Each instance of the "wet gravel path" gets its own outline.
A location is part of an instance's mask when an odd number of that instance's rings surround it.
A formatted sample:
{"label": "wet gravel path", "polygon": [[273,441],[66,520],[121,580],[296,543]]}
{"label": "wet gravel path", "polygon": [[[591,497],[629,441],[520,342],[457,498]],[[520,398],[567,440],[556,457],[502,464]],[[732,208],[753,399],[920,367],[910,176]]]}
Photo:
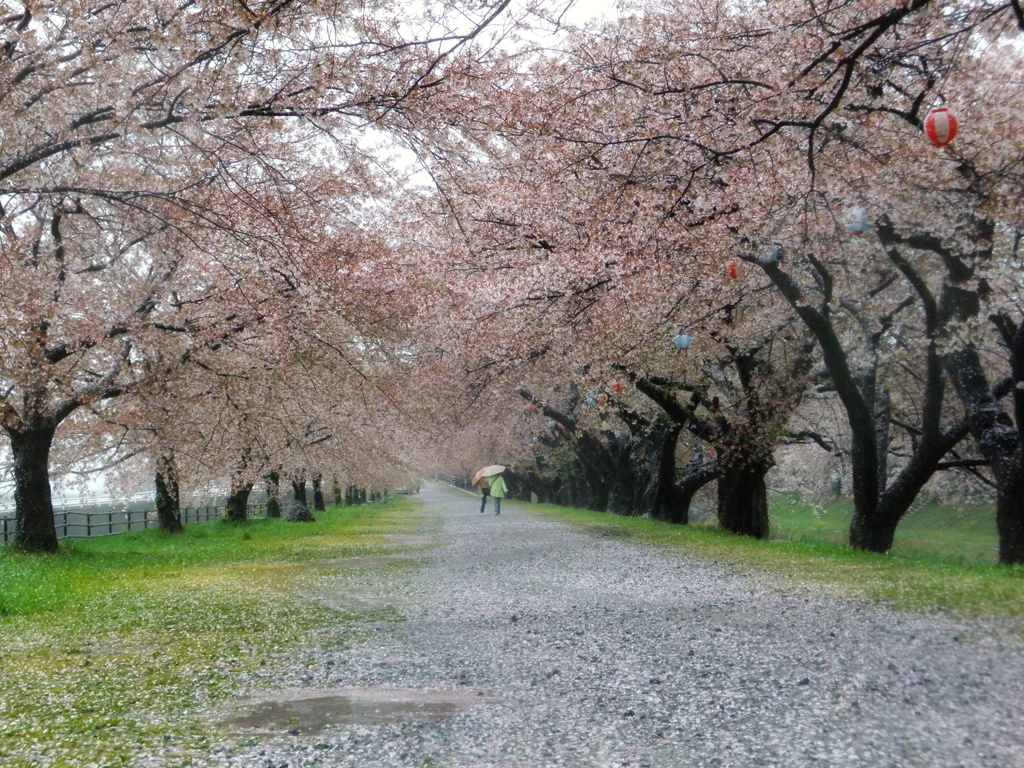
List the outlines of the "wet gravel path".
{"label": "wet gravel path", "polygon": [[240,737],[219,751],[213,764],[265,768],[316,766],[425,766],[531,768],[546,766],[661,766],[953,768],[1024,768],[1024,650],[1018,636],[989,627],[897,613],[810,594],[783,594],[760,587],[750,578],[629,542],[593,537],[525,514],[509,504],[500,516],[479,514],[476,498],[428,485],[420,496],[444,522],[423,566],[398,577],[380,578],[370,568],[339,579],[339,601],[396,606],[405,620],[378,622],[367,641],[349,649],[319,651],[287,674],[283,686],[294,688],[273,705],[284,720],[268,726],[247,747]]}

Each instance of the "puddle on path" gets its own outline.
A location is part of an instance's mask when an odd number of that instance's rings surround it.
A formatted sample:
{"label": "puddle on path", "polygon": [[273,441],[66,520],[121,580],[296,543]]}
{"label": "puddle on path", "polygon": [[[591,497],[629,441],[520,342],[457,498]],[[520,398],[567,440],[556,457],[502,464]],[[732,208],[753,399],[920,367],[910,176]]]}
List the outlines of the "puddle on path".
{"label": "puddle on path", "polygon": [[276,697],[246,702],[235,706],[235,712],[222,721],[246,732],[288,732],[294,734],[319,733],[331,727],[383,725],[400,722],[431,722],[450,717],[474,705],[491,700],[465,691],[429,691],[388,688],[342,688],[326,690],[305,690],[285,691]]}

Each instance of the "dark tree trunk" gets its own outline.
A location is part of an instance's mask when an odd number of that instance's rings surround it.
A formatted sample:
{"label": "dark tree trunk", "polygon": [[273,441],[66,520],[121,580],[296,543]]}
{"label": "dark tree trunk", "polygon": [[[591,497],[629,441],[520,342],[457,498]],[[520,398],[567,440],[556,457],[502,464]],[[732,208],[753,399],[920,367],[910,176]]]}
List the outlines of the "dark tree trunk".
{"label": "dark tree trunk", "polygon": [[297,479],[293,479],[291,482],[294,500],[308,507],[306,492],[306,483],[305,478],[301,478]]}
{"label": "dark tree trunk", "polygon": [[[1013,421],[991,390],[977,348],[970,346],[946,356],[946,365],[959,396],[969,412],[970,430],[983,456],[990,461],[997,488],[997,528],[999,536],[999,561],[1003,564],[1024,564],[1024,441],[1022,437],[1022,425]],[[1024,362],[1015,345],[1011,344],[1011,362],[1014,367],[1014,378],[1024,373]],[[1024,397],[1014,389],[1015,413],[1018,420],[1024,415],[1024,411],[1016,401]]]}
{"label": "dark tree trunk", "polygon": [[653,516],[683,524],[688,522],[689,499],[687,501],[685,510],[679,511],[680,498],[676,484],[676,453],[679,437],[683,428],[682,423],[673,423],[659,420],[655,434],[658,439],[658,450],[652,479],[655,485],[654,496],[651,512]]}
{"label": "dark tree trunk", "polygon": [[719,526],[733,533],[750,536],[760,539],[767,538],[769,534],[769,524],[765,478],[769,467],[764,464],[752,462],[739,467],[730,467],[724,468],[718,482],[718,510]]}
{"label": "dark tree trunk", "polygon": [[[916,437],[910,459],[889,484],[885,455],[888,451],[887,397],[876,399],[879,352],[884,330],[894,316],[890,314],[874,318],[867,351],[873,361],[870,375],[857,383],[850,363],[852,358],[833,323],[834,314],[830,311],[832,279],[824,263],[811,260],[820,278],[821,298],[812,296],[776,264],[765,265],[764,270],[817,340],[833,385],[845,408],[852,434],[851,458],[855,512],[850,531],[850,543],[853,548],[885,553],[892,546],[895,528],[929,478],[937,471],[941,458],[967,434],[967,422],[961,422],[943,431],[946,373],[952,379],[972,422],[986,418],[984,398],[991,395],[976,350],[972,347],[953,353],[940,353],[940,340],[947,340],[951,329],[981,315],[981,292],[963,287],[974,282],[974,263],[991,257],[994,227],[990,220],[972,217],[972,252],[958,253],[931,233],[900,234],[886,215],[876,221],[876,231],[892,263],[913,289],[924,318],[925,364],[921,373],[920,422],[914,429]],[[940,255],[947,271],[938,302],[929,283],[901,250],[906,246]],[[1024,337],[1014,325],[1001,318],[996,322],[1014,358],[1015,344],[1021,354],[1014,378],[1017,382],[1024,373]],[[986,438],[1000,436],[973,423],[969,426],[987,459],[992,459],[985,446]]]}
{"label": "dark tree trunk", "polygon": [[673,490],[670,504],[661,510],[660,518],[668,522],[679,525],[688,525],[691,506],[695,495],[707,482],[697,483],[681,481]]}
{"label": "dark tree trunk", "polygon": [[267,518],[280,518],[282,515],[282,510],[280,496],[280,474],[275,470],[264,475],[266,486],[267,499],[266,514]]}
{"label": "dark tree trunk", "polygon": [[159,456],[157,463],[157,470],[155,474],[155,503],[159,528],[166,533],[178,534],[184,531],[181,518],[179,484],[175,459],[171,454]]}
{"label": "dark tree trunk", "polygon": [[660,440],[654,475],[651,480],[653,492],[648,512],[654,518],[677,524],[689,524],[689,510],[694,496],[700,488],[716,476],[712,465],[703,463],[699,458],[686,467],[680,480],[676,481],[676,451],[679,437],[683,428],[682,423],[662,423],[661,429],[657,430]]}
{"label": "dark tree trunk", "polygon": [[860,509],[855,508],[855,513],[851,523],[849,535],[849,543],[852,548],[882,554],[886,553],[891,549],[899,519],[894,517],[888,518],[875,512],[868,514],[862,513]]}
{"label": "dark tree trunk", "polygon": [[339,480],[335,477],[332,482],[332,492],[335,506],[341,506],[343,502],[342,491]]}
{"label": "dark tree trunk", "polygon": [[694,497],[705,485],[719,478],[719,470],[714,462],[688,466],[683,476],[675,485],[670,506],[665,509],[665,516],[661,519],[677,524],[688,524],[690,511]]}
{"label": "dark tree trunk", "polygon": [[875,417],[875,427],[877,451],[877,473],[880,492],[884,493],[888,483],[889,465],[889,454],[891,439],[890,433],[891,405],[891,398],[888,391],[884,391],[877,397]]}
{"label": "dark tree trunk", "polygon": [[231,494],[227,497],[226,506],[226,517],[233,522],[247,522],[248,501],[253,485],[252,483],[245,483],[233,489]]}
{"label": "dark tree trunk", "polygon": [[322,511],[326,509],[325,500],[322,490],[322,475],[317,474],[312,477],[313,495],[313,505],[315,510]]}
{"label": "dark tree trunk", "polygon": [[[695,494],[712,479],[719,479],[718,512],[720,526],[735,533],[765,538],[768,534],[767,498],[764,476],[771,465],[770,461],[754,462],[749,459],[749,449],[742,451],[732,448],[736,454],[729,463],[734,467],[754,467],[728,470],[718,463],[704,464],[701,459],[695,459],[679,482],[675,482],[665,494],[659,514],[664,519],[683,524],[689,522],[689,509]],[[733,443],[735,428],[721,414],[716,397],[708,404],[712,418],[704,419],[697,417],[695,410],[700,401],[696,392],[685,407],[675,398],[666,382],[631,375],[639,390],[660,406],[678,429],[686,428],[697,439],[713,443],[726,439]],[[767,420],[756,396],[750,395],[747,402],[747,438],[757,434],[759,424]],[[753,358],[737,358],[734,362],[745,390],[749,393]],[[671,462],[674,470],[674,446],[670,457],[666,446],[664,463]]]}
{"label": "dark tree trunk", "polygon": [[13,459],[14,491],[16,510],[16,535],[14,541],[15,548],[31,552],[56,552],[58,548],[48,470],[49,456],[55,431],[55,426],[46,425],[17,432],[8,432]]}
{"label": "dark tree trunk", "polygon": [[[962,423],[957,427],[952,427],[945,433],[938,433],[934,430],[927,431],[919,446],[912,454],[909,460],[891,482],[882,492],[874,496],[864,493],[856,493],[856,477],[854,501],[855,509],[849,535],[849,542],[852,548],[879,553],[888,552],[893,543],[896,528],[927,482],[935,473],[943,456],[950,450],[967,434],[967,423]],[[884,487],[884,480],[875,475],[875,487]],[[864,467],[866,474],[870,467]]]}
{"label": "dark tree trunk", "polygon": [[[567,449],[571,450],[579,470],[568,477],[567,487],[562,488],[556,497],[558,503],[582,506],[595,511],[607,511],[612,507],[620,508],[629,503],[624,500],[624,495],[635,497],[635,480],[622,488],[615,487],[619,474],[614,454],[595,433],[579,427],[571,412],[562,412],[548,405],[539,404],[528,389],[520,389],[520,395],[535,406],[539,405],[542,413],[556,423],[560,429],[556,442],[565,441]],[[577,487],[581,480],[584,488]]]}
{"label": "dark tree trunk", "polygon": [[1022,464],[1018,457],[1016,463],[1015,482],[1000,482],[997,497],[997,526],[999,537],[999,563],[1007,565],[1024,564],[1024,474]]}
{"label": "dark tree trunk", "polygon": [[614,475],[608,479],[609,490],[608,512],[625,515],[632,515],[638,512],[638,502],[641,494],[640,490],[646,483],[642,476],[647,473],[647,463],[642,456],[637,457],[638,449],[642,450],[643,442],[634,440],[628,437],[611,435],[608,442],[608,450],[614,466]]}
{"label": "dark tree trunk", "polygon": [[577,460],[587,487],[583,495],[583,506],[594,511],[609,511],[612,481],[615,475],[615,467],[614,462],[606,448],[590,433],[583,430],[578,437],[574,447]]}

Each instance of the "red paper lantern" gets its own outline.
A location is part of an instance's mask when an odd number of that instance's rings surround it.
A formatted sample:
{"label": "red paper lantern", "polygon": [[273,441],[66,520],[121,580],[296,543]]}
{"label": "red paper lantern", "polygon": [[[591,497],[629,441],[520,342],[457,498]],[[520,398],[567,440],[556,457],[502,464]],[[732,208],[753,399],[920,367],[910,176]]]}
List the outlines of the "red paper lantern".
{"label": "red paper lantern", "polygon": [[947,108],[943,107],[932,110],[925,119],[925,132],[929,140],[937,147],[944,147],[951,143],[957,134],[958,124],[956,117]]}
{"label": "red paper lantern", "polygon": [[735,262],[730,262],[728,269],[728,274],[730,278],[735,279],[738,277],[739,273],[738,267]]}
{"label": "red paper lantern", "polygon": [[621,392],[622,388],[622,386],[621,382],[617,381],[614,384],[614,391],[617,392]]}

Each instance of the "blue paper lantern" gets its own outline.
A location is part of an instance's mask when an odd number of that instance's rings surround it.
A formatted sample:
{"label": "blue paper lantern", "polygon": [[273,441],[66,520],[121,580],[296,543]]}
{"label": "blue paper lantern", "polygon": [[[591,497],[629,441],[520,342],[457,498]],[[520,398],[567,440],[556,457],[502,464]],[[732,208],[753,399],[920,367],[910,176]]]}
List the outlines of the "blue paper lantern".
{"label": "blue paper lantern", "polygon": [[692,340],[690,336],[686,334],[680,333],[675,338],[675,346],[677,349],[684,350],[690,348]]}
{"label": "blue paper lantern", "polygon": [[871,229],[871,224],[867,218],[865,209],[860,207],[848,208],[846,219],[846,229],[849,234],[860,236]]}
{"label": "blue paper lantern", "polygon": [[757,262],[762,265],[767,264],[776,263],[780,260],[781,254],[781,248],[775,245],[763,245],[759,247],[757,255]]}

